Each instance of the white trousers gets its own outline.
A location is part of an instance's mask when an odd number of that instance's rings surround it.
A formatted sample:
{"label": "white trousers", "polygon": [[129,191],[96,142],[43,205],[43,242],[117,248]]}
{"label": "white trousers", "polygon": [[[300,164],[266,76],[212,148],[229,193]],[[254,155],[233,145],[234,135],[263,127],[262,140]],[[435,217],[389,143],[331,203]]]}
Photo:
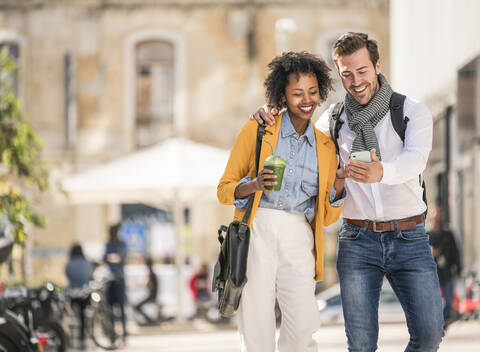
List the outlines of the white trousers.
{"label": "white trousers", "polygon": [[244,288],[238,312],[238,325],[241,342],[241,352],[275,352],[275,332],[276,328],[274,306],[277,298],[282,315],[278,345],[278,352],[294,352],[317,351],[317,346],[311,335],[319,328],[319,313],[314,295],[315,286],[314,275],[314,240],[312,230],[304,215],[297,215],[277,210],[262,208],[258,208],[252,225],[247,265],[247,282]]}

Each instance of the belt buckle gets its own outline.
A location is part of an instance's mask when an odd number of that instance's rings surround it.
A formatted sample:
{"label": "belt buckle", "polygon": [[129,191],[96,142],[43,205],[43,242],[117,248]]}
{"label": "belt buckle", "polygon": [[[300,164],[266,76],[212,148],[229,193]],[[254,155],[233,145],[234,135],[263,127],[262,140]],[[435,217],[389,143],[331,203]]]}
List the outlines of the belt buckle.
{"label": "belt buckle", "polygon": [[373,231],[376,232],[382,232],[381,230],[377,230],[377,222],[374,221],[372,227],[373,227]]}

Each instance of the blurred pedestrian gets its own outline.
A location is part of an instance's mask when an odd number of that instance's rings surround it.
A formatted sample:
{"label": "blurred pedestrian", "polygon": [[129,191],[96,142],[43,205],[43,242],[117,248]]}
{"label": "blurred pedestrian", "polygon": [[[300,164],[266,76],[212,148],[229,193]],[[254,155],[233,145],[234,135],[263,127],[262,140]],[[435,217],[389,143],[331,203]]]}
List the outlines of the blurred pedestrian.
{"label": "blurred pedestrian", "polygon": [[[70,252],[70,257],[65,269],[68,282],[68,288],[74,292],[77,290],[81,290],[87,287],[92,278],[93,264],[84,257],[82,246],[77,243],[72,245]],[[73,295],[71,299],[72,307],[77,307],[80,321],[80,348],[84,350],[85,346],[86,329],[85,322],[85,308],[87,307],[89,300],[88,296],[86,297],[80,293],[77,296]]]}
{"label": "blurred pedestrian", "polygon": [[196,306],[196,317],[205,317],[211,297],[209,272],[208,267],[206,263],[202,263],[200,267],[196,273],[192,277],[190,281],[190,287]]}
{"label": "blurred pedestrian", "polygon": [[[108,282],[106,292],[106,299],[109,305],[114,309],[118,308],[120,310],[122,327],[123,329],[123,340],[126,341],[127,334],[125,310],[125,294],[126,288],[125,281],[124,268],[126,261],[127,251],[126,244],[119,239],[120,224],[115,224],[110,227],[109,232],[109,240],[106,244],[104,256],[104,262],[108,265],[112,279]],[[115,321],[113,323],[115,326]]]}
{"label": "blurred pedestrian", "polygon": [[[317,121],[316,126],[335,141],[341,165],[345,165],[347,178],[344,185],[347,193],[343,210],[343,224],[338,237],[337,264],[349,351],[376,351],[378,341],[378,304],[384,277],[389,281],[403,307],[406,317],[410,338],[405,351],[436,352],[443,336],[442,301],[436,267],[430,248],[424,225],[424,216],[427,206],[422,196],[424,190],[421,181],[432,145],[433,125],[431,113],[425,104],[394,92],[387,79],[381,72],[381,62],[377,42],[364,33],[348,32],[341,35],[333,46],[332,57],[346,93],[344,100],[330,106]],[[270,125],[275,125],[273,111],[260,109],[251,117],[261,122],[260,116]]]}
{"label": "blurred pedestrian", "polygon": [[146,323],[151,324],[157,323],[161,315],[160,309],[158,314],[157,319],[152,319],[143,309],[144,305],[148,303],[156,303],[158,291],[159,286],[157,277],[153,269],[153,261],[151,257],[145,257],[145,263],[148,269],[148,280],[146,284],[147,290],[148,290],[147,297],[134,306],[135,310],[142,315],[146,322]]}
{"label": "blurred pedestrian", "polygon": [[433,230],[429,232],[430,238],[430,243],[433,255],[437,264],[437,271],[443,296],[444,307],[443,311],[444,321],[444,328],[445,330],[455,317],[452,317],[452,307],[456,278],[461,275],[462,267],[460,257],[460,253],[453,232],[444,226],[441,215],[441,208],[437,206],[434,210],[434,223]]}

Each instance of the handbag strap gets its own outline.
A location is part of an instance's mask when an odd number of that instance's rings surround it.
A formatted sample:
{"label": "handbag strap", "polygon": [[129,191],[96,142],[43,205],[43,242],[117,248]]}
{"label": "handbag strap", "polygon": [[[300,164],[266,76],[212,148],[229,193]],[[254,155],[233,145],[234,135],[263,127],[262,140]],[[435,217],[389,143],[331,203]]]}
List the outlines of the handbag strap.
{"label": "handbag strap", "polygon": [[[255,175],[258,175],[258,171],[260,155],[263,137],[266,133],[265,129],[266,127],[265,123],[263,123],[258,125],[257,132],[256,145],[255,168],[256,168]],[[242,220],[242,223],[247,224],[249,224],[248,223],[253,205],[254,195],[252,195],[248,203],[244,216]]]}

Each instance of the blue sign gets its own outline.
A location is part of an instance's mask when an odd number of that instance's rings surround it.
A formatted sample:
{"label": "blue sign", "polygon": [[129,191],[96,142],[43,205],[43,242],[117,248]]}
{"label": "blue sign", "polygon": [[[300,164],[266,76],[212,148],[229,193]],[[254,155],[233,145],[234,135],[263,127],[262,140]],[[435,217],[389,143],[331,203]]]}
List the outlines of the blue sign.
{"label": "blue sign", "polygon": [[122,223],[120,232],[121,232],[120,236],[121,240],[125,242],[127,246],[127,251],[130,253],[147,253],[147,227],[143,224],[128,222]]}

